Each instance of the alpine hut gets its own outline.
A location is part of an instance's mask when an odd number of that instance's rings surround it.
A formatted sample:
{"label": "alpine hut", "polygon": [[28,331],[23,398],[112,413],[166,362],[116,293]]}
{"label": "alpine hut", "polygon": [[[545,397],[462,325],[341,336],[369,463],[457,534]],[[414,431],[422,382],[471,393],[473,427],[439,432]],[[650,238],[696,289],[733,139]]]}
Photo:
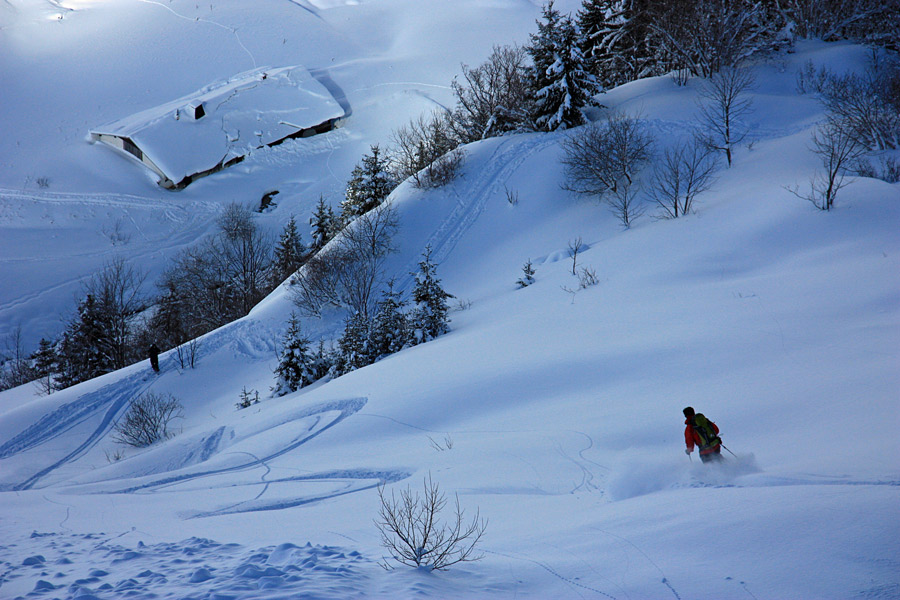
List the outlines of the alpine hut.
{"label": "alpine hut", "polygon": [[130,116],[91,131],[91,141],[106,144],[137,160],[157,175],[159,185],[169,189],[182,189],[197,179],[242,161],[252,150],[279,144],[287,139],[311,136],[334,129],[347,114],[324,85],[311,75],[305,67],[289,67],[256,69],[217,83],[184,97]]}

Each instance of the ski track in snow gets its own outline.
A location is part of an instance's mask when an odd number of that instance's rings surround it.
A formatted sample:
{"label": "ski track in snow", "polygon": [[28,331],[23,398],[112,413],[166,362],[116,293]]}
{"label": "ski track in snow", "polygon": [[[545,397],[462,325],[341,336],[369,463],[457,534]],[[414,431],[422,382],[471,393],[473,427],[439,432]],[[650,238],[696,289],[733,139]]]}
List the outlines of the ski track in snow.
{"label": "ski track in snow", "polygon": [[[550,134],[533,134],[525,136],[509,136],[502,139],[488,159],[484,161],[475,178],[467,182],[464,176],[461,181],[465,184],[455,188],[456,205],[429,237],[425,245],[432,247],[432,259],[437,265],[446,259],[465,234],[478,219],[490,200],[503,194],[505,184],[527,158],[544,149],[558,143],[558,136]],[[406,266],[403,272],[408,274],[398,281],[398,291],[406,290],[410,288],[418,267],[418,259]]]}
{"label": "ski track in snow", "polygon": [[[24,490],[33,488],[41,479],[64,464],[74,461],[99,443],[114,425],[119,414],[131,400],[138,397],[154,383],[155,379],[145,368],[139,370],[97,390],[86,393],[46,414],[30,426],[0,446],[0,459],[5,459],[45,443],[70,430],[98,413],[105,412],[100,422],[89,435],[77,448],[61,459],[42,469],[25,481],[14,484],[0,484],[0,489]],[[269,355],[271,348],[262,334],[252,335],[262,329],[253,321],[245,320],[226,329],[217,331],[204,338],[198,349],[197,361],[232,342],[236,351],[253,358]],[[201,462],[211,457],[214,451],[212,445],[222,438],[220,434],[205,438],[204,447],[200,450]],[[175,351],[169,351],[160,359],[163,370],[177,369]]]}
{"label": "ski track in snow", "polygon": [[50,441],[99,413],[103,413],[102,418],[82,443],[64,457],[41,469],[26,480],[17,484],[4,484],[0,489],[24,490],[31,489],[44,477],[65,464],[74,461],[96,445],[113,427],[119,414],[130,401],[151,386],[152,382],[147,382],[146,373],[141,372],[133,374],[93,392],[89,392],[45,415],[29,427],[0,446],[0,459],[8,458]]}
{"label": "ski track in snow", "polygon": [[30,593],[16,598],[50,597],[68,600],[93,600],[118,598],[161,599],[197,598],[243,600],[266,598],[362,598],[369,580],[365,572],[373,570],[377,563],[356,552],[337,547],[307,544],[303,546],[287,543],[259,548],[249,548],[235,543],[225,544],[202,538],[191,538],[174,543],[143,543],[126,546],[103,534],[67,534],[34,532],[26,543],[0,544],[0,569],[0,586],[31,589]]}
{"label": "ski track in snow", "polygon": [[545,563],[528,557],[516,556],[496,551],[484,550],[485,554],[491,554],[510,559],[528,562],[538,566],[545,570],[552,575],[574,588],[580,588],[592,592],[609,599],[613,600],[617,600],[617,597],[574,580],[561,574]]}
{"label": "ski track in snow", "polygon": [[[145,262],[159,255],[161,250],[173,250],[195,244],[199,232],[206,228],[204,224],[220,213],[220,205],[210,201],[178,199],[178,201],[121,194],[103,193],[71,193],[40,191],[20,191],[0,188],[0,225],[15,230],[20,222],[28,223],[26,214],[34,215],[35,209],[42,206],[52,214],[43,214],[40,218],[52,228],[56,219],[63,220],[89,215],[95,211],[121,212],[119,219],[126,219],[140,239],[130,240],[118,250],[129,261]],[[12,313],[20,307],[43,303],[46,296],[89,276],[91,272],[72,273],[43,288],[21,293],[0,305],[0,313]],[[140,221],[134,219],[133,210],[146,210],[153,217],[172,225],[165,229],[165,235],[152,239],[148,238]],[[110,255],[110,245],[98,243],[87,249],[67,254],[65,259],[92,258],[99,264]],[[64,257],[26,255],[0,258],[0,265],[5,264],[54,262]],[[112,235],[107,231],[97,229],[96,235]],[[116,245],[111,238],[109,244]]]}

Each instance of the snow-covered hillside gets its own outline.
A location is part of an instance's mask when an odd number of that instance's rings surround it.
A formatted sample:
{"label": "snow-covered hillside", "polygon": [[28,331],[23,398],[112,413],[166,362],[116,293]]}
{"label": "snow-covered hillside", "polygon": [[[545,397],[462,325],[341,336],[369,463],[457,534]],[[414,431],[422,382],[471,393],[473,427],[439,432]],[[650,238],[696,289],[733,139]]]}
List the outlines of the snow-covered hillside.
{"label": "snow-covered hillside", "polygon": [[[823,110],[814,98],[795,93],[795,73],[807,60],[839,70],[864,68],[868,51],[848,44],[801,43],[795,51],[756,63],[750,146],[744,146],[687,218],[656,221],[649,214],[625,231],[603,205],[563,192],[562,133],[510,135],[469,145],[461,177],[443,189],[424,191],[403,183],[390,197],[400,216],[399,250],[387,264],[406,288],[424,246],[432,245],[444,287],[456,297],[450,333],[339,378],[271,399],[276,344],[293,307],[288,288],[279,288],[245,318],[202,338],[197,369],[180,369],[174,355],[164,354],[158,376],[145,362],[42,398],[23,387],[0,395],[0,597],[121,598],[890,598],[900,596],[900,368],[900,185],[856,177],[828,214],[793,196],[784,186],[805,185],[818,162],[807,146]],[[279,188],[279,207],[258,218],[275,229],[292,214],[306,216],[322,192],[337,198],[359,156],[394,128],[433,104],[452,101],[447,86],[461,61],[477,65],[495,43],[524,42],[540,9],[531,2],[479,0],[418,3],[402,0],[247,3],[65,2],[13,2],[0,5],[3,88],[17,115],[3,110],[0,176],[3,281],[0,326],[37,332],[69,306],[79,279],[115,251],[158,271],[166,257],[210,230],[221,207]],[[263,64],[303,64],[328,71],[354,111],[341,130],[272,148],[176,193],[163,191],[132,162],[83,140],[88,129]],[[420,488],[428,474],[470,514],[477,509],[489,521],[481,560],[438,572],[381,568],[377,485]],[[695,126],[699,79],[679,88],[667,77],[628,84],[601,97],[608,109],[642,116],[661,150]],[[176,395],[186,408],[176,437],[145,450],[126,449],[112,440],[112,426],[133,398],[147,390]],[[684,456],[682,407],[692,405],[717,422],[731,454],[723,465],[703,465]],[[595,270],[600,283],[578,291],[567,247],[578,237],[585,243],[577,264]],[[303,325],[312,334],[334,333],[340,322],[309,319]],[[260,390],[261,404],[236,410],[241,389]],[[536,283],[521,290],[515,284],[529,259],[536,267]],[[131,232],[129,243],[112,246],[109,227]]]}

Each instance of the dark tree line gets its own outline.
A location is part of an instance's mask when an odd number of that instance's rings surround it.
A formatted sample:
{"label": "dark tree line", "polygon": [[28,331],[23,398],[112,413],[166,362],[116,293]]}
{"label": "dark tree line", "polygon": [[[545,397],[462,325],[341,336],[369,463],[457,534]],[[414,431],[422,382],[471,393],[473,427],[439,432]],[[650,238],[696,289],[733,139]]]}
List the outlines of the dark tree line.
{"label": "dark tree line", "polygon": [[[326,351],[323,341],[319,343],[317,350],[312,349],[310,340],[303,334],[300,320],[296,314],[292,314],[282,341],[278,365],[275,370],[276,382],[273,391],[276,395],[286,395],[327,376],[336,377],[371,364],[402,349],[429,341],[449,331],[449,299],[453,297],[443,289],[429,247],[424,252],[418,271],[414,274],[416,282],[411,295],[412,305],[394,288],[394,280],[389,281],[370,311],[354,310],[345,320],[343,333],[337,341],[337,347]],[[306,299],[301,296],[294,297],[304,311]],[[301,288],[306,284],[301,280],[296,284]]]}
{"label": "dark tree line", "polygon": [[173,259],[156,285],[158,293],[147,291],[146,275],[120,258],[113,259],[84,285],[76,309],[57,338],[41,340],[38,349],[30,355],[23,354],[20,343],[16,342],[15,377],[5,376],[2,382],[6,388],[36,380],[42,393],[49,393],[124,367],[147,358],[149,346],[154,344],[162,351],[182,346],[199,336],[242,316],[303,264],[309,255],[294,218],[290,218],[276,243],[255,224],[251,210],[233,203],[226,208],[219,220],[217,232],[207,240],[184,251]]}

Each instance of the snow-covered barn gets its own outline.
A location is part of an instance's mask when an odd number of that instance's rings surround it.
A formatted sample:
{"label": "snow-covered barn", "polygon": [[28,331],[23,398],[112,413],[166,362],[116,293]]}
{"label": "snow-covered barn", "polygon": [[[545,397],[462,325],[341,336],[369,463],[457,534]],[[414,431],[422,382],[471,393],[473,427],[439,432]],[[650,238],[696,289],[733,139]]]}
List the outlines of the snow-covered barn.
{"label": "snow-covered barn", "polygon": [[278,144],[289,138],[306,137],[332,130],[346,115],[344,110],[322,83],[312,76],[305,67],[289,67],[256,69],[217,83],[182,98],[135,114],[91,131],[91,140],[109,145],[139,161],[157,175],[161,186],[171,189],[181,189],[197,179],[242,161],[252,150]]}

